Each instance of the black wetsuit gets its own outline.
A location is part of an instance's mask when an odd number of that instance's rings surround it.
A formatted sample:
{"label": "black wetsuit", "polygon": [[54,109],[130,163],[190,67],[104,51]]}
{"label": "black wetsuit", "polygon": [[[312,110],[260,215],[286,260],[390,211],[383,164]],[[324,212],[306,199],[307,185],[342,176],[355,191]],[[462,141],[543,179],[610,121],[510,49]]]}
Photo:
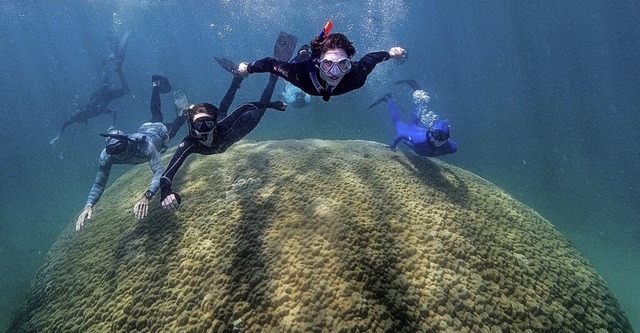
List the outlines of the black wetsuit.
{"label": "black wetsuit", "polygon": [[[161,177],[160,182],[161,200],[163,200],[172,193],[171,187],[173,178],[183,163],[190,154],[195,153],[205,155],[209,155],[222,153],[253,130],[258,124],[269,105],[278,77],[274,75],[270,75],[269,82],[263,92],[259,102],[245,103],[239,106],[228,115],[227,112],[243,79],[242,77],[236,76],[220,104],[218,116],[219,120],[213,134],[213,140],[210,146],[205,145],[190,134],[185,137],[179,145],[167,167]],[[179,202],[179,197],[176,193]]]}
{"label": "black wetsuit", "polygon": [[[352,68],[342,79],[336,87],[330,92],[326,91],[327,83],[320,77],[319,70],[314,64],[312,59],[303,62],[291,63],[284,61],[280,61],[271,57],[264,58],[256,61],[248,65],[247,70],[250,73],[255,73],[268,72],[279,76],[290,82],[301,89],[308,94],[316,96],[323,96],[324,101],[328,101],[330,96],[343,94],[359,88],[363,86],[368,76],[373,70],[377,64],[390,59],[390,54],[385,51],[367,53],[358,61],[352,62]],[[310,71],[314,72],[321,89],[317,89],[313,81]]]}
{"label": "black wetsuit", "polygon": [[57,137],[60,137],[68,126],[74,123],[83,123],[87,124],[89,118],[92,118],[104,113],[110,113],[112,116],[112,125],[115,125],[117,115],[116,112],[108,107],[109,103],[116,99],[128,94],[129,90],[128,84],[121,70],[117,71],[120,79],[121,87],[117,89],[110,89],[108,85],[105,81],[106,75],[103,75],[103,79],[102,86],[92,94],[90,101],[88,104],[80,108],[72,115],[70,119],[64,122],[59,130]]}
{"label": "black wetsuit", "polygon": [[153,87],[151,98],[150,107],[151,114],[152,116],[150,122],[153,123],[157,122],[161,122],[167,127],[168,131],[168,136],[169,140],[173,138],[177,133],[181,126],[186,122],[187,116],[185,115],[177,115],[175,119],[171,123],[167,123],[163,122],[163,115],[161,110],[160,87]]}

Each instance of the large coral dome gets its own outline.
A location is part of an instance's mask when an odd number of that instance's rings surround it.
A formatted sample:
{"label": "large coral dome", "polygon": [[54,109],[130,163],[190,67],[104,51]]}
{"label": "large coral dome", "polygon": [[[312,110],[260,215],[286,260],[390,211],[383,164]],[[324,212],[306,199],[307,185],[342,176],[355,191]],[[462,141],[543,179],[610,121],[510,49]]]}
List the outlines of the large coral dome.
{"label": "large coral dome", "polygon": [[363,141],[241,141],[221,155],[190,157],[173,184],[184,200],[178,212],[164,211],[154,197],[149,218],[137,222],[130,211],[152,177],[147,165],[137,166],[112,184],[94,210],[94,216],[86,228],[76,233],[71,222],[49,253],[21,310],[17,313],[9,331],[42,332],[486,332],[632,332],[631,326],[603,280],[573,246],[544,218],[491,183],[471,173],[439,161],[405,152],[388,150],[382,144]]}

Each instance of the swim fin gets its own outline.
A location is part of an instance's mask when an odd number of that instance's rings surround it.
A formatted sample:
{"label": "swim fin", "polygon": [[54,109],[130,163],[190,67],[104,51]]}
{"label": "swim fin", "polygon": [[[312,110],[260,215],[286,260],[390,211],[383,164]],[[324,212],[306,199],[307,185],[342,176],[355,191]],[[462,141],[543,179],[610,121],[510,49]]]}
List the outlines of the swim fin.
{"label": "swim fin", "polygon": [[122,64],[124,60],[126,51],[127,48],[130,31],[126,31],[123,35],[118,46],[118,48],[115,55],[116,62],[116,66],[115,70],[118,72],[122,70]]}
{"label": "swim fin", "polygon": [[130,31],[126,31],[123,35],[120,41],[117,52],[117,58],[118,56],[120,62],[124,61],[124,59],[128,43],[128,39],[130,34]]}
{"label": "swim fin", "polygon": [[408,79],[410,80],[401,80],[394,83],[399,84],[405,83],[406,84],[415,91],[418,90],[422,90],[416,81],[412,79]]}
{"label": "swim fin", "polygon": [[392,94],[391,93],[387,93],[381,98],[376,101],[367,108],[367,110],[372,108],[377,105],[383,102],[386,102],[386,100],[392,98]]}
{"label": "swim fin", "polygon": [[187,96],[185,92],[181,90],[179,90],[174,92],[174,103],[176,114],[177,116],[181,116],[185,114],[189,107],[189,104]]}
{"label": "swim fin", "polygon": [[289,60],[295,51],[296,46],[297,42],[297,37],[293,35],[289,34],[285,32],[280,32],[275,44],[274,49],[274,58],[281,61],[289,61]]}
{"label": "swim fin", "polygon": [[214,57],[214,60],[223,68],[227,71],[231,73],[235,76],[239,75],[238,72],[237,68],[238,68],[234,62],[229,59],[225,58],[222,58]]}
{"label": "swim fin", "polygon": [[168,78],[158,75],[153,75],[152,78],[152,82],[153,86],[158,86],[160,94],[165,94],[171,91],[173,89],[172,88],[169,82]]}

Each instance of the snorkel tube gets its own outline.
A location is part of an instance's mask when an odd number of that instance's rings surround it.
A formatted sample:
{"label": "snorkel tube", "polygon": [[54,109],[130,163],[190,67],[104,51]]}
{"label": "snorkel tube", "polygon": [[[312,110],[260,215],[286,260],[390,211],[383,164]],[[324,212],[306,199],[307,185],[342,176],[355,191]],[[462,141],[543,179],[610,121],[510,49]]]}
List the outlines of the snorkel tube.
{"label": "snorkel tube", "polygon": [[[321,94],[324,101],[328,101],[330,97],[334,87],[328,84],[326,88],[319,83],[316,73],[316,67],[319,60],[312,57],[312,59],[308,63],[308,69],[311,80],[313,84],[317,91]],[[321,43],[323,42],[325,37],[329,34],[333,26],[331,18],[329,19],[320,33],[317,40]]]}
{"label": "snorkel tube", "polygon": [[322,31],[320,32],[319,37],[322,39],[327,36],[330,32],[333,26],[332,21],[330,18],[326,23]]}

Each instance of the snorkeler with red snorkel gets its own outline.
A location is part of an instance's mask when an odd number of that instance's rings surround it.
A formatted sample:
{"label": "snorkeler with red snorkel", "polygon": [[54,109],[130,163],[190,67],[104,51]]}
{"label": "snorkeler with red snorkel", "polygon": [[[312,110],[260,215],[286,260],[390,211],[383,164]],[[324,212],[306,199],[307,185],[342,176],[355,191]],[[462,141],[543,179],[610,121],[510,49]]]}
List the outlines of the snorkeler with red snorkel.
{"label": "snorkeler with red snorkel", "polygon": [[373,70],[377,64],[390,59],[404,59],[408,56],[406,50],[401,47],[393,47],[388,51],[370,52],[357,61],[351,59],[356,51],[350,40],[342,33],[330,33],[333,21],[329,20],[319,35],[312,40],[310,46],[306,45],[302,47],[295,58],[289,62],[276,59],[272,57],[267,57],[250,63],[244,62],[238,66],[237,73],[245,77],[250,74],[267,72],[280,76],[310,95],[321,96],[326,102],[334,95],[340,95],[359,88],[363,86],[368,76]]}

